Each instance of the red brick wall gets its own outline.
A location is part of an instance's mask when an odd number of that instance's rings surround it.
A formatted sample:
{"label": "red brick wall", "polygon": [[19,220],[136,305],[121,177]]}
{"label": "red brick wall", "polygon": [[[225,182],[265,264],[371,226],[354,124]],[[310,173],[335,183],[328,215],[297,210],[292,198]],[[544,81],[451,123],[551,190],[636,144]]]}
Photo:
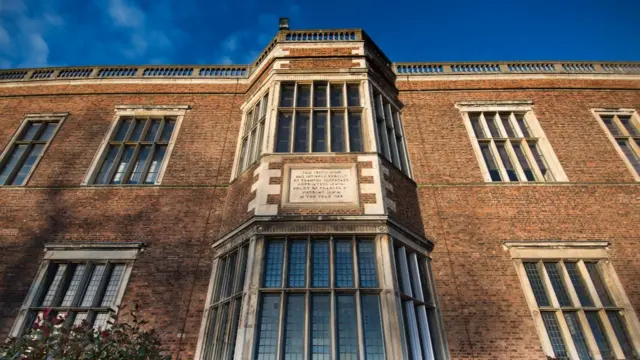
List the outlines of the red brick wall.
{"label": "red brick wall", "polygon": [[[513,262],[502,246],[503,241],[524,240],[605,240],[611,242],[611,261],[635,309],[640,309],[640,259],[637,255],[640,238],[637,234],[637,225],[640,221],[640,184],[636,183],[603,130],[589,110],[597,107],[638,109],[640,98],[637,81],[572,80],[527,80],[398,82],[403,109],[404,126],[419,196],[423,223],[427,236],[434,241],[433,266],[448,341],[453,359],[545,359]],[[533,100],[533,111],[571,183],[519,185],[485,184],[459,111],[454,106],[455,102],[473,100]],[[478,90],[493,87],[523,87],[527,89]],[[617,88],[632,88],[636,90],[610,90]]]}
{"label": "red brick wall", "polygon": [[[393,186],[393,190],[383,189],[383,194],[386,194],[386,197],[395,203],[395,211],[389,208],[386,209],[389,211],[389,216],[399,223],[405,226],[418,235],[425,236],[420,210],[420,205],[416,190],[416,184],[399,170],[394,165],[384,158],[380,157],[382,163],[389,171],[389,175],[383,174],[384,180]],[[383,182],[382,187],[386,187]]]}

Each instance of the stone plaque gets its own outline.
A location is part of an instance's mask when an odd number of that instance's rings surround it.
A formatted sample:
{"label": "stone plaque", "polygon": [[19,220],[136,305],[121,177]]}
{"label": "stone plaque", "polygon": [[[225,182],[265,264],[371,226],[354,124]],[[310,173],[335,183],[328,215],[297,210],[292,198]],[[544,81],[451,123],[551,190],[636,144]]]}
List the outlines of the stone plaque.
{"label": "stone plaque", "polygon": [[291,168],[289,175],[288,198],[288,203],[293,204],[312,204],[316,203],[325,204],[330,203],[339,204],[343,203],[350,204],[358,204],[358,190],[355,166],[350,166],[346,168],[342,166],[334,168]]}

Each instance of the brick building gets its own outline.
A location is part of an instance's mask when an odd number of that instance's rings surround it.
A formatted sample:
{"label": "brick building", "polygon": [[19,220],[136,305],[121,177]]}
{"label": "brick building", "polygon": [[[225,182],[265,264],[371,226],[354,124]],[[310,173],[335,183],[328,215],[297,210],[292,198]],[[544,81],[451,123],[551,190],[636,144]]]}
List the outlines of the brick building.
{"label": "brick building", "polygon": [[244,66],[157,66],[89,67],[3,70],[0,74],[0,337],[19,335],[45,307],[67,315],[68,320],[104,326],[115,305],[138,303],[175,359],[640,359],[640,324],[634,309],[640,308],[640,248],[637,228],[640,223],[640,64],[579,62],[445,63],[392,63],[362,30],[291,31],[284,25],[253,64]]}

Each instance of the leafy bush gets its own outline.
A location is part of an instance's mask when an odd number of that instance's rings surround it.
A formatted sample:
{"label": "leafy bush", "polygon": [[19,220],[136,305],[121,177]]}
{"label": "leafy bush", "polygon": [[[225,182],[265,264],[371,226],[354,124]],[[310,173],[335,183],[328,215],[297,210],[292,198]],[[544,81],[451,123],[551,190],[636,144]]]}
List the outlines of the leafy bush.
{"label": "leafy bush", "polygon": [[39,316],[32,328],[21,337],[9,339],[6,343],[0,345],[0,359],[5,360],[112,360],[163,360],[172,358],[163,354],[159,338],[154,330],[145,330],[146,322],[139,318],[139,310],[137,305],[134,310],[130,311],[131,323],[119,322],[116,315],[108,329],[93,329],[84,321],[79,325],[68,324],[63,315],[57,315],[49,310],[45,310],[43,316]]}

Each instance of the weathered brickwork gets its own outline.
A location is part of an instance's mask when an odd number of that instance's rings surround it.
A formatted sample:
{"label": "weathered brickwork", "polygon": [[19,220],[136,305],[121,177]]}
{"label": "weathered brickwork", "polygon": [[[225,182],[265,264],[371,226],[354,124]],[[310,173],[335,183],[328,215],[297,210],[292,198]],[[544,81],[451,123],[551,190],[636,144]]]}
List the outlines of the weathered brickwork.
{"label": "weathered brickwork", "polygon": [[[271,75],[348,74],[361,65],[360,45],[333,47],[282,47],[285,57],[267,60],[263,72],[248,79],[201,80],[147,79],[46,81],[0,84],[0,150],[5,148],[28,113],[69,113],[25,187],[0,187],[0,338],[7,336],[43,259],[44,243],[93,243],[143,242],[145,247],[136,260],[122,301],[129,306],[138,302],[174,358],[194,359],[214,254],[211,245],[262,211],[275,219],[300,218],[310,221],[325,215],[363,216],[369,208],[435,243],[431,258],[451,359],[546,359],[513,263],[502,242],[524,240],[609,240],[611,260],[633,306],[640,310],[640,266],[638,225],[640,221],[640,187],[590,110],[594,108],[640,109],[640,81],[637,76],[560,74],[543,77],[490,75],[398,76],[392,89],[391,70],[378,59],[367,78],[382,85],[382,91],[400,100],[404,133],[413,174],[411,179],[373,152],[323,155],[263,154],[260,160],[234,179],[232,175],[242,117],[241,104],[268,85]],[[570,182],[562,183],[506,184],[485,183],[457,102],[479,101],[531,101],[533,112]],[[188,105],[161,186],[81,186],[114,118],[116,105]],[[288,164],[356,164],[359,205],[351,207],[282,207],[284,175],[274,176]],[[262,194],[265,203],[257,204],[256,183],[271,187]],[[380,194],[361,190],[374,188],[379,180]],[[265,131],[265,139],[275,134]]]}

